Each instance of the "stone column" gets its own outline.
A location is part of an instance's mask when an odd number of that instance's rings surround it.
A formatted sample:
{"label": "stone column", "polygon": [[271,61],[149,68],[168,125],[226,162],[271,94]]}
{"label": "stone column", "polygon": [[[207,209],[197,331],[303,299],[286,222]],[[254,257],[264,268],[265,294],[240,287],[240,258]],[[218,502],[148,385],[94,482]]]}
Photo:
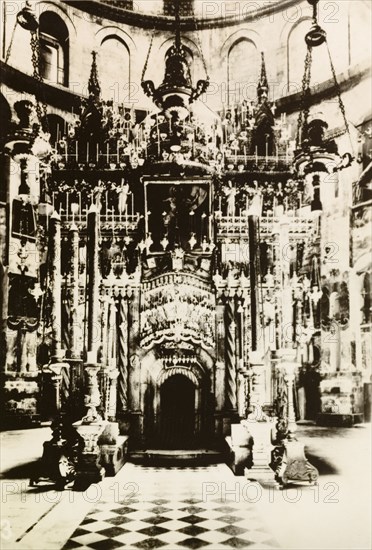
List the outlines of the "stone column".
{"label": "stone column", "polygon": [[88,336],[87,349],[96,363],[97,360],[97,354],[99,346],[100,322],[100,297],[99,293],[100,283],[99,258],[99,234],[98,215],[97,208],[92,204],[88,212],[88,222],[87,226],[88,240],[87,246],[88,252]]}
{"label": "stone column", "polygon": [[86,390],[85,403],[88,409],[86,416],[82,420],[83,424],[95,423],[102,421],[102,417],[98,414],[97,409],[101,402],[101,398],[99,389],[98,378],[98,371],[101,369],[99,364],[85,364],[86,386]]}
{"label": "stone column", "polygon": [[236,380],[237,376],[236,369],[235,344],[236,328],[234,309],[234,303],[230,297],[227,302],[225,310],[226,330],[225,350],[226,352],[226,406],[229,410],[236,411],[237,407],[237,385]]}
{"label": "stone column", "polygon": [[139,290],[137,289],[133,289],[128,301],[128,310],[129,332],[128,336],[129,354],[129,403],[131,411],[138,411],[140,407],[140,381],[138,348],[139,332]]}
{"label": "stone column", "polygon": [[287,349],[289,350],[281,350],[281,362],[280,367],[283,373],[283,378],[286,386],[287,402],[287,411],[286,409],[288,434],[293,435],[297,430],[296,417],[295,412],[293,395],[294,391],[295,374],[299,365],[296,362],[296,350]]}
{"label": "stone column", "polygon": [[138,345],[139,347],[139,286],[135,285],[128,293],[128,320],[129,324],[128,343],[129,352],[128,373],[128,403],[130,411],[131,423],[131,432],[135,438],[141,438],[142,434],[141,402],[140,395],[141,390],[140,379],[140,375],[141,365]]}
{"label": "stone column", "polygon": [[250,215],[248,218],[249,250],[249,264],[250,286],[250,306],[251,328],[251,347],[252,351],[257,351],[258,336],[257,334],[258,304],[257,275],[257,249],[258,245],[257,240],[257,224],[258,220],[257,216]]}
{"label": "stone column", "polygon": [[71,255],[71,272],[70,276],[71,288],[71,320],[70,345],[69,356],[74,359],[80,359],[81,353],[79,342],[79,318],[78,314],[79,300],[79,233],[77,225],[73,222],[70,228],[69,234]]}
{"label": "stone column", "polygon": [[119,379],[118,378],[119,390],[119,408],[121,412],[127,411],[128,407],[128,304],[126,296],[121,296],[120,302],[119,331],[119,337],[118,342],[119,346],[118,353]]}
{"label": "stone column", "polygon": [[117,399],[117,381],[119,374],[119,369],[113,369],[108,372],[109,380],[109,395],[108,418],[109,421],[116,421]]}
{"label": "stone column", "polygon": [[284,348],[292,346],[293,334],[293,308],[292,289],[290,285],[289,274],[290,276],[290,265],[288,256],[289,236],[289,220],[287,216],[283,214],[280,218],[279,241],[281,281],[281,317],[280,321],[281,325],[281,347]]}
{"label": "stone column", "polygon": [[50,222],[50,263],[51,267],[50,274],[51,299],[52,331],[52,346],[51,355],[57,362],[61,355],[61,340],[62,336],[61,321],[61,221],[58,213],[54,212],[51,217]]}

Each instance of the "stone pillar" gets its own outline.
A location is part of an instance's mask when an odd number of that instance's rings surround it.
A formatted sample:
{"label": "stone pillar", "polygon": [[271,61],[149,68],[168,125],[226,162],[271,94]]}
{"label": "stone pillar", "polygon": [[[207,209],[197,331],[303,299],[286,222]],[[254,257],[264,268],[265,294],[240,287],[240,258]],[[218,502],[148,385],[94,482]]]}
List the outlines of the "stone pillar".
{"label": "stone pillar", "polygon": [[51,217],[50,222],[50,264],[51,268],[50,273],[51,300],[52,330],[52,344],[51,355],[57,362],[61,355],[61,341],[62,335],[61,320],[61,221],[58,213],[54,212]]}
{"label": "stone pillar", "polygon": [[256,216],[249,215],[248,218],[249,250],[249,263],[250,285],[250,306],[251,328],[251,347],[252,351],[256,351],[258,342],[257,328],[258,310],[258,302],[257,275],[257,250],[258,246],[257,239],[257,224],[258,220]]}
{"label": "stone pillar", "polygon": [[98,215],[97,208],[92,204],[88,212],[88,222],[87,226],[88,240],[87,246],[88,252],[88,333],[87,351],[92,353],[91,357],[94,358],[93,362],[97,362],[97,354],[100,343],[99,341],[100,327],[100,298],[99,294],[100,282],[99,259],[99,234]]}
{"label": "stone pillar", "polygon": [[284,348],[291,346],[293,339],[293,308],[292,289],[290,285],[290,264],[288,256],[289,236],[289,220],[287,216],[283,214],[280,218],[279,241],[280,264],[281,278],[281,316],[280,320],[281,328],[281,347]]}
{"label": "stone pillar", "polygon": [[71,272],[70,276],[71,286],[71,324],[69,357],[76,359],[80,359],[81,353],[79,342],[79,318],[78,314],[79,300],[79,233],[78,228],[74,222],[72,223],[69,234],[71,255]]}
{"label": "stone pillar", "polygon": [[87,412],[86,416],[82,420],[83,424],[96,423],[102,421],[102,417],[98,414],[97,409],[101,402],[101,398],[99,389],[98,378],[98,372],[102,366],[98,364],[89,363],[85,365],[86,385],[86,390],[85,403],[87,407]]}
{"label": "stone pillar", "polygon": [[140,438],[142,434],[141,403],[140,396],[141,389],[140,384],[140,370],[141,366],[140,359],[138,352],[139,340],[139,287],[135,286],[128,293],[128,320],[129,324],[128,343],[129,354],[128,375],[128,402],[131,418],[131,432],[135,438]]}
{"label": "stone pillar", "polygon": [[297,430],[296,418],[294,404],[294,397],[293,399],[295,376],[296,371],[299,366],[296,361],[296,350],[289,349],[287,350],[281,350],[281,362],[280,367],[283,373],[283,378],[286,386],[287,400],[287,408],[286,412],[287,418],[287,426],[288,434],[293,435]]}
{"label": "stone pillar", "polygon": [[226,408],[231,411],[236,412],[237,408],[237,381],[235,347],[236,326],[234,311],[234,303],[230,297],[227,302],[225,311],[226,329],[225,349],[226,355]]}
{"label": "stone pillar", "polygon": [[117,381],[119,374],[119,369],[112,369],[108,372],[109,382],[109,395],[108,418],[109,421],[116,421],[117,399]]}
{"label": "stone pillar", "polygon": [[252,351],[249,357],[249,373],[251,380],[249,402],[250,413],[257,415],[258,420],[262,414],[262,407],[267,404],[266,401],[265,375],[264,360],[261,353]]}
{"label": "stone pillar", "polygon": [[120,300],[119,329],[119,336],[118,343],[119,347],[118,352],[119,380],[118,378],[119,392],[119,410],[122,412],[126,412],[128,408],[128,302],[126,296],[121,296]]}

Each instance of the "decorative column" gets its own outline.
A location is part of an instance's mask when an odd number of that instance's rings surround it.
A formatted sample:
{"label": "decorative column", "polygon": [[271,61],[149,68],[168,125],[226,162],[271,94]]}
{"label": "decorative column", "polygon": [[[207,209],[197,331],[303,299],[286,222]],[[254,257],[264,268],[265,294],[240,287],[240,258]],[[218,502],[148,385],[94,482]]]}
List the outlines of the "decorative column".
{"label": "decorative column", "polygon": [[250,286],[250,306],[251,328],[251,347],[252,351],[256,351],[258,338],[257,335],[257,307],[258,301],[257,278],[257,271],[256,267],[257,259],[257,249],[258,245],[257,240],[257,224],[258,216],[249,215],[248,218],[249,251],[249,264]]}
{"label": "decorative column", "polygon": [[225,348],[226,356],[226,405],[227,409],[235,413],[237,409],[237,381],[235,349],[236,327],[234,311],[234,303],[232,298],[228,298],[225,309],[226,331],[226,337],[225,341],[226,349]]}
{"label": "decorative column", "polygon": [[51,267],[50,274],[51,300],[52,332],[52,347],[51,351],[52,361],[54,358],[57,362],[61,357],[61,340],[62,336],[61,321],[61,221],[58,213],[54,212],[51,217],[50,222],[50,263]]}
{"label": "decorative column", "polygon": [[70,227],[69,236],[70,243],[71,265],[70,281],[71,285],[71,312],[70,345],[69,356],[74,359],[80,359],[81,351],[79,348],[79,317],[78,313],[79,299],[79,231],[77,226],[74,221]]}
{"label": "decorative column", "polygon": [[135,438],[140,438],[142,433],[141,416],[140,391],[140,371],[141,365],[138,352],[139,340],[139,304],[140,286],[133,282],[132,288],[128,288],[128,321],[129,325],[128,342],[129,357],[128,372],[128,401],[131,417],[131,426],[132,432]]}
{"label": "decorative column", "polygon": [[282,486],[293,482],[303,482],[316,483],[319,475],[317,469],[310,464],[306,458],[304,448],[304,444],[297,440],[294,434],[297,429],[293,397],[295,374],[298,367],[296,359],[296,350],[292,349],[283,349],[280,354],[281,361],[279,367],[285,386],[284,391],[284,395],[281,395],[281,412],[278,418],[278,425],[282,429],[277,431],[276,444],[277,446],[274,452],[274,460],[275,478]]}
{"label": "decorative column", "polygon": [[99,346],[100,322],[100,297],[99,293],[100,283],[99,256],[99,231],[98,214],[96,206],[92,204],[89,209],[88,214],[88,221],[87,225],[88,241],[87,245],[88,253],[88,336],[87,349],[91,354],[91,358],[95,358],[93,362],[97,361],[97,354]]}
{"label": "decorative column", "polygon": [[117,400],[117,382],[119,374],[119,369],[113,369],[108,372],[109,382],[109,395],[108,416],[108,420],[112,422],[116,420]]}
{"label": "decorative column", "polygon": [[280,321],[281,325],[281,348],[291,348],[293,344],[293,310],[292,289],[289,278],[290,272],[290,264],[288,256],[289,236],[289,219],[283,212],[280,217],[279,242],[281,285],[281,317]]}
{"label": "decorative column", "polygon": [[126,412],[128,408],[128,302],[126,297],[122,295],[120,299],[119,320],[119,333],[118,346],[119,344],[118,356],[119,376],[118,381],[119,389],[118,387],[119,399],[119,410],[122,412]]}

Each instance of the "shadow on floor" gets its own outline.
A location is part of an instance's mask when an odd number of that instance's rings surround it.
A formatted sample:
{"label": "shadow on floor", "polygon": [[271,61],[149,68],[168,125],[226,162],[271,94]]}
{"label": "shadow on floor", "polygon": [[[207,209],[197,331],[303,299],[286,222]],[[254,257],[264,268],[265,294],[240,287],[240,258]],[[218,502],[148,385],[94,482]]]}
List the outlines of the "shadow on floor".
{"label": "shadow on floor", "polygon": [[305,453],[307,458],[311,465],[313,465],[318,471],[320,475],[336,475],[340,473],[334,466],[333,464],[326,459],[312,454],[312,453],[306,450]]}
{"label": "shadow on floor", "polygon": [[38,461],[33,461],[31,462],[25,463],[9,469],[2,472],[0,476],[1,479],[28,479],[34,474],[36,465],[37,465]]}

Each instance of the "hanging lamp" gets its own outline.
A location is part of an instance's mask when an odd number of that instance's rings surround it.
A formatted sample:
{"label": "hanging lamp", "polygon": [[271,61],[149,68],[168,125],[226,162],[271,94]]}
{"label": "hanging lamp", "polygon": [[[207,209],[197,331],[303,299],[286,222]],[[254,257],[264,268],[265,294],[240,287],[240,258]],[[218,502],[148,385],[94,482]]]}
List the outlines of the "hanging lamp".
{"label": "hanging lamp", "polygon": [[163,111],[167,119],[177,122],[186,118],[189,114],[189,105],[198,99],[207,89],[209,85],[209,77],[207,76],[205,80],[199,80],[194,88],[193,86],[190,71],[190,67],[187,57],[186,51],[181,41],[180,26],[180,0],[175,0],[175,34],[174,43],[166,55],[165,66],[165,75],[162,84],[156,89],[153,82],[144,78],[152,45],[152,39],[142,76],[142,88],[147,96],[152,97],[157,107]]}
{"label": "hanging lamp", "polygon": [[318,14],[317,9],[319,0],[306,0],[313,8],[313,20],[311,28],[304,38],[307,45],[307,50],[303,80],[302,97],[302,103],[298,119],[298,127],[296,143],[297,147],[294,163],[297,173],[301,176],[319,174],[321,182],[325,174],[333,173],[350,166],[354,158],[349,152],[340,157],[335,141],[326,139],[326,132],[328,125],[322,113],[316,113],[310,117],[311,91],[310,87],[313,49],[326,44],[331,69],[338,98],[340,110],[343,116],[346,131],[349,136],[352,150],[353,149],[348,122],[346,118],[345,109],[341,96],[340,88],[330,52],[325,30],[321,28],[318,22]]}

